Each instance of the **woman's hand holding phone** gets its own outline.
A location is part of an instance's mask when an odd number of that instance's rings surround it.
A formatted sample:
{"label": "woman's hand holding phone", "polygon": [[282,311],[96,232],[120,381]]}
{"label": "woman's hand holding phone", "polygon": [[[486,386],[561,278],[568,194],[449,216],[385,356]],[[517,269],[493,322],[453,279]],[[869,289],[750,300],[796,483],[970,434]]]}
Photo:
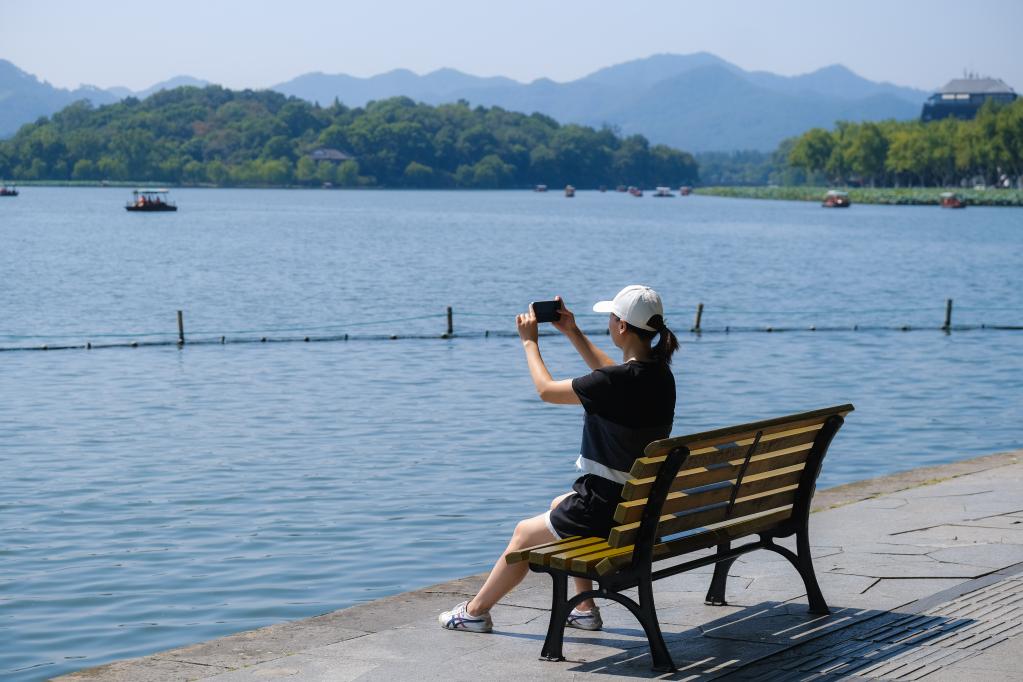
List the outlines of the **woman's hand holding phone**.
{"label": "woman's hand holding phone", "polygon": [[560,301],[561,305],[559,319],[552,322],[552,325],[562,333],[567,335],[577,330],[577,327],[574,315],[567,307],[561,296],[556,296],[555,300]]}
{"label": "woman's hand holding phone", "polygon": [[530,306],[529,312],[517,315],[516,322],[518,332],[521,340],[537,342],[538,338],[538,324],[532,306]]}

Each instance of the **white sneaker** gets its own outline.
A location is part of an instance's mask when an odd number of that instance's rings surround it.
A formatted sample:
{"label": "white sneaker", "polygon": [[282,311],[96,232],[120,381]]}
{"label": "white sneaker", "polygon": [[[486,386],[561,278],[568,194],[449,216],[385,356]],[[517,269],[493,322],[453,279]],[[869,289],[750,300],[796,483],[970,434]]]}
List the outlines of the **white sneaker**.
{"label": "white sneaker", "polygon": [[442,628],[453,630],[460,630],[472,632],[488,633],[492,631],[492,621],[489,613],[478,616],[473,616],[468,613],[467,608],[468,600],[459,604],[449,611],[442,612],[437,618]]}
{"label": "white sneaker", "polygon": [[574,608],[566,620],[566,626],[583,630],[596,631],[602,629],[602,621],[598,607],[595,604],[591,611],[580,611]]}

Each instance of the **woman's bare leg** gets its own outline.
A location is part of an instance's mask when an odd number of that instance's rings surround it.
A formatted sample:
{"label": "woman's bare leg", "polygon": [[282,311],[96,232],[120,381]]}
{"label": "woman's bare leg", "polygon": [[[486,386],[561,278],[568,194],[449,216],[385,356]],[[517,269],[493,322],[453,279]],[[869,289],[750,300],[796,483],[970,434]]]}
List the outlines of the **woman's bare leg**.
{"label": "woman's bare leg", "polygon": [[[523,580],[528,571],[528,564],[524,562],[508,564],[504,556],[513,551],[557,540],[547,527],[546,513],[519,522],[507,547],[495,564],[483,586],[467,606],[468,612],[473,615],[480,615],[487,612],[501,599]],[[574,578],[577,594],[593,588],[591,579]],[[591,598],[579,603],[578,610],[589,611],[595,606]],[[549,507],[553,510],[561,501],[575,493],[569,492],[554,499]]]}
{"label": "woman's bare leg", "polygon": [[483,587],[466,607],[469,614],[477,616],[487,612],[502,598],[523,580],[528,571],[528,563],[523,561],[512,564],[507,563],[504,556],[509,552],[557,540],[547,527],[545,513],[519,522],[507,547],[495,564]]}

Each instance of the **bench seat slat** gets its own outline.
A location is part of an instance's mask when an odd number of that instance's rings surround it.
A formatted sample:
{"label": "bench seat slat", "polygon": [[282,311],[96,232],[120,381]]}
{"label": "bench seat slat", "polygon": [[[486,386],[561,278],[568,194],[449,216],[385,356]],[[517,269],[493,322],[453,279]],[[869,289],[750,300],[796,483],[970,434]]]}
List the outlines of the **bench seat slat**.
{"label": "bench seat slat", "polygon": [[577,540],[582,536],[571,536],[569,537],[543,544],[510,552],[505,555],[506,563],[511,564],[527,560],[531,552],[540,550],[559,545],[565,542],[569,542]]}
{"label": "bench seat slat", "polygon": [[528,561],[532,564],[539,566],[546,566],[550,565],[550,558],[565,551],[583,547],[603,541],[599,538],[584,537],[578,536],[573,539],[566,539],[529,552]]}

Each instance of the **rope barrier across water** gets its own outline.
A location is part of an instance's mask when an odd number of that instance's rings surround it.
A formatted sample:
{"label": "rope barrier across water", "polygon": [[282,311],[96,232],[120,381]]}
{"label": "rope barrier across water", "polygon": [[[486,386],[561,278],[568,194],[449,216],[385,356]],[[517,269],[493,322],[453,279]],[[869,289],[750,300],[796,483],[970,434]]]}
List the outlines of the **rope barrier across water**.
{"label": "rope barrier across water", "polygon": [[[204,330],[190,333],[186,340],[182,311],[177,311],[178,332],[175,339],[170,331],[160,332],[31,334],[25,335],[0,333],[0,341],[52,339],[90,339],[77,343],[0,346],[0,352],[98,349],[206,345],[273,343],[449,339],[518,337],[515,329],[453,331],[453,309],[449,306],[445,313],[430,314],[381,320],[323,325],[277,326],[262,328],[224,331]],[[939,327],[904,324],[900,325],[861,324],[845,325],[728,325],[708,328],[702,325],[704,303],[698,305],[693,326],[687,330],[692,335],[713,334],[826,332],[937,331],[945,333],[981,330],[1002,331],[1023,331],[1023,325],[987,324],[951,325],[952,299],[946,299],[944,324]],[[397,324],[446,317],[446,331],[442,333],[364,334],[341,331],[388,324]],[[835,313],[820,311],[748,311],[722,307],[715,310],[726,315],[825,316]],[[841,312],[847,314],[920,313],[938,309],[873,309]],[[461,312],[460,317],[513,320],[512,314]],[[963,309],[973,312],[1021,312],[1023,307],[968,307]],[[603,314],[575,313],[577,318],[604,318]],[[583,330],[589,335],[599,335],[608,333],[606,328]],[[685,314],[677,311],[664,314],[667,319],[678,319]],[[91,339],[127,339],[95,343]],[[556,332],[542,331],[540,336],[556,336]],[[677,334],[685,332],[675,324]]]}

